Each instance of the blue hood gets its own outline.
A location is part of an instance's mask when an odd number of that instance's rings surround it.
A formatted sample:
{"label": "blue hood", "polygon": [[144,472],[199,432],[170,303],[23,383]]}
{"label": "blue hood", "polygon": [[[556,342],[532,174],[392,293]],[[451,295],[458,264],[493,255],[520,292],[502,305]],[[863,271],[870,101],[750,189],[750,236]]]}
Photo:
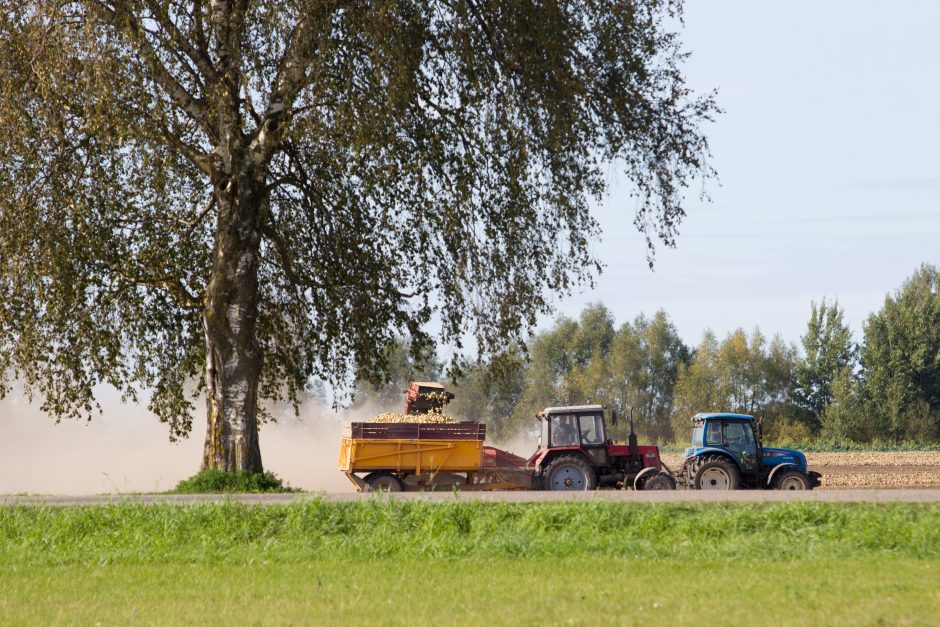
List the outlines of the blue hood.
{"label": "blue hood", "polygon": [[775,466],[784,463],[794,464],[805,471],[807,464],[806,457],[802,452],[791,449],[779,448],[764,448],[763,453],[762,466]]}

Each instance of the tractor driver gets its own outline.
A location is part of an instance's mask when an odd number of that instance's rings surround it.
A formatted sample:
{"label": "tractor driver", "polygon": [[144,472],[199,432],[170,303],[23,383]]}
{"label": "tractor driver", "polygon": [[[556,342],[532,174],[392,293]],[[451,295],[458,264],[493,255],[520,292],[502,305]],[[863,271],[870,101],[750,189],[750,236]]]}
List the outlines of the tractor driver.
{"label": "tractor driver", "polygon": [[552,440],[554,446],[573,446],[577,444],[577,432],[572,422],[572,417],[568,416],[560,416],[555,422],[553,426]]}

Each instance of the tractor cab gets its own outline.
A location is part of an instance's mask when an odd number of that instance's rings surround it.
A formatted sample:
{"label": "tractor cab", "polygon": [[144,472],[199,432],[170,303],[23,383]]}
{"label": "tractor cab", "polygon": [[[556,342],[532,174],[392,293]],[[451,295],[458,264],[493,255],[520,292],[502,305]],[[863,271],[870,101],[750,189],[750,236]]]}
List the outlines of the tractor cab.
{"label": "tractor cab", "polygon": [[573,449],[582,450],[596,462],[602,464],[606,463],[606,454],[607,442],[604,409],[600,404],[580,406],[547,408],[542,412],[540,446],[549,449]]}
{"label": "tractor cab", "polygon": [[693,448],[716,447],[730,454],[741,468],[743,473],[755,473],[758,468],[758,439],[755,434],[753,417],[739,414],[725,414],[717,415],[697,414],[693,419]]}

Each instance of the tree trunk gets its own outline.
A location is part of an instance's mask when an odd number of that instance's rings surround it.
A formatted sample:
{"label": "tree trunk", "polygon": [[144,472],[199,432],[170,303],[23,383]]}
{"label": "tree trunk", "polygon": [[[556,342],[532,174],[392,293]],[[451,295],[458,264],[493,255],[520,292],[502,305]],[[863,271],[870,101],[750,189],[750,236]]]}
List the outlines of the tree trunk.
{"label": "tree trunk", "polygon": [[211,278],[207,285],[203,318],[206,346],[207,418],[208,425],[201,468],[229,471],[240,470],[259,472],[263,471],[258,438],[258,387],[263,358],[256,336],[258,305],[258,279],[261,214],[264,206],[263,193],[248,189],[250,177],[244,176],[217,184],[216,202],[220,208]]}

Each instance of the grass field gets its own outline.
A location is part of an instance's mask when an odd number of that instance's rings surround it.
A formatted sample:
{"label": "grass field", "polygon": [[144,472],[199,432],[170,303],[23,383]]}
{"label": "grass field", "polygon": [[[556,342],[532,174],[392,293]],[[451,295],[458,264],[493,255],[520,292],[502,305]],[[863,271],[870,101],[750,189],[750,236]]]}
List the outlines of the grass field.
{"label": "grass field", "polygon": [[125,505],[68,508],[0,507],[0,615],[4,624],[194,624],[209,623],[260,624],[675,624],[934,624],[940,603],[940,505],[804,503],[709,505],[582,503],[501,504],[385,502],[341,503],[316,500],[288,506],[199,505],[190,507]]}

